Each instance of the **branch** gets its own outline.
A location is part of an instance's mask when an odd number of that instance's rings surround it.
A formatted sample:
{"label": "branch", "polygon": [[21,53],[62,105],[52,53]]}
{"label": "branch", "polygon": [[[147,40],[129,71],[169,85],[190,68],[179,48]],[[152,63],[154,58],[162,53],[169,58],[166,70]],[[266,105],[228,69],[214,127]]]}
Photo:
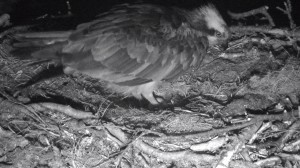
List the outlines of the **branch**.
{"label": "branch", "polygon": [[284,148],[285,144],[295,133],[296,132],[299,130],[300,126],[300,120],[296,120],[284,134],[277,142],[279,150],[282,150]]}
{"label": "branch", "polygon": [[292,30],[278,29],[274,29],[267,27],[263,26],[259,27],[255,26],[249,26],[243,27],[235,26],[231,26],[230,28],[231,32],[239,32],[243,33],[248,32],[259,32],[269,34],[280,36],[287,36],[297,38],[299,41],[300,37],[300,31]]}
{"label": "branch", "polygon": [[182,161],[189,161],[193,163],[199,163],[203,164],[203,162],[206,163],[211,163],[214,159],[215,157],[211,155],[205,154],[197,154],[186,150],[182,151],[171,151],[169,152],[160,150],[153,147],[149,145],[141,140],[137,140],[133,145],[137,148],[145,153],[156,157],[163,160],[168,161],[172,161],[177,162],[181,160]]}
{"label": "branch", "polygon": [[255,9],[245,12],[241,13],[235,13],[228,11],[228,13],[231,17],[232,18],[237,20],[243,18],[259,14],[263,14],[267,19],[268,20],[270,25],[273,27],[275,26],[275,24],[272,17],[270,15],[267,10],[270,8],[268,6],[265,6]]}
{"label": "branch", "polygon": [[274,157],[270,157],[266,159],[260,160],[256,162],[255,161],[255,165],[262,167],[266,166],[270,166],[270,164],[272,168],[276,163],[276,162],[280,162],[282,160],[277,156],[272,156]]}
{"label": "branch", "polygon": [[279,153],[278,156],[280,156],[282,159],[287,160],[295,161],[299,162],[300,160],[300,155],[298,154],[293,154],[283,153]]}
{"label": "branch", "polygon": [[279,8],[281,7],[277,7],[275,8],[281,11],[288,16],[288,17],[290,24],[290,28],[293,29],[297,26],[296,25],[293,19],[291,14],[292,12],[292,8],[291,1],[289,0],[286,1],[288,2],[284,2],[285,9]]}
{"label": "branch", "polygon": [[184,135],[168,135],[160,137],[158,138],[162,140],[167,139],[191,139],[199,137],[210,137],[212,136],[222,134],[231,131],[244,128],[252,125],[257,123],[258,120],[255,118],[248,122],[242,123],[244,124],[235,125],[224,128],[217,129],[206,132],[195,133]]}
{"label": "branch", "polygon": [[244,144],[244,142],[239,140],[237,139],[239,138],[236,138],[233,143],[233,145],[230,150],[227,151],[221,154],[221,158],[216,167],[217,168],[229,168],[229,164],[233,158],[234,155],[239,152]]}
{"label": "branch", "polygon": [[64,113],[64,114],[77,119],[98,118],[91,113],[92,112],[87,112],[75,109],[69,106],[62,105],[54,103],[37,103],[28,105],[26,106],[31,107],[31,108],[37,111],[43,111],[47,109],[59,112]]}

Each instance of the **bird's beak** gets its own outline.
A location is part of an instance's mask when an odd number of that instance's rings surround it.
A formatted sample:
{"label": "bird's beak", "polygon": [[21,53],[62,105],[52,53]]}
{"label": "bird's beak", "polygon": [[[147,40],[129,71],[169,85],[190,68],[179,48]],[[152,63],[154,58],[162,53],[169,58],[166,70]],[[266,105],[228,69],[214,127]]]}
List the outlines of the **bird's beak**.
{"label": "bird's beak", "polygon": [[219,45],[221,50],[224,51],[228,48],[229,38],[230,40],[231,34],[228,27],[226,26],[225,28],[226,30],[224,34],[224,37],[221,39],[220,40]]}
{"label": "bird's beak", "polygon": [[228,40],[224,40],[222,41],[218,44],[218,48],[222,51],[225,51],[228,47]]}

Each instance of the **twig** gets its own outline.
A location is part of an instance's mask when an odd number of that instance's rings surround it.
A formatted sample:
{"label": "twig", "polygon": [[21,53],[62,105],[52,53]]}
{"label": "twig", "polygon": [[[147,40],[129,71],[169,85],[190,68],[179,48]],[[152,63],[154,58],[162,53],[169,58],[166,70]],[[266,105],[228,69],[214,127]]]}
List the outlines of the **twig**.
{"label": "twig", "polygon": [[296,145],[297,146],[300,146],[300,139],[296,140],[296,141],[291,143],[287,145],[284,145],[286,146],[282,149],[285,151],[290,152],[294,150],[295,150]]}
{"label": "twig", "polygon": [[272,29],[268,27],[264,26],[259,27],[255,26],[246,26],[242,27],[238,26],[231,26],[230,28],[231,32],[239,32],[243,33],[248,32],[259,32],[269,34],[280,36],[287,36],[297,38],[299,41],[300,39],[300,31],[293,31],[282,29]]}
{"label": "twig", "polygon": [[297,120],[290,126],[289,130],[285,132],[283,136],[278,140],[278,143],[277,141],[279,148],[278,146],[279,150],[282,150],[285,144],[291,137],[292,135],[293,137],[294,133],[300,129],[300,121],[299,119]]}
{"label": "twig", "polygon": [[139,163],[143,165],[143,167],[148,168],[150,168],[149,163],[148,159],[149,160],[148,156],[147,159],[144,154],[140,152],[135,152],[135,157]]}
{"label": "twig", "polygon": [[289,22],[290,24],[290,28],[293,29],[297,26],[296,25],[293,19],[291,14],[292,12],[292,7],[291,2],[290,0],[286,0],[288,1],[284,2],[285,9],[279,8],[281,7],[277,7],[275,8],[281,11],[288,16]]}
{"label": "twig", "polygon": [[231,17],[231,18],[235,19],[239,19],[255,15],[259,14],[263,14],[267,19],[270,25],[273,27],[275,26],[275,24],[272,18],[268,12],[269,7],[267,6],[262,6],[262,7],[248,11],[247,12],[239,13],[228,12],[228,13]]}
{"label": "twig", "polygon": [[24,105],[17,102],[10,101],[8,100],[3,100],[1,97],[0,100],[0,106],[1,108],[5,107],[3,108],[8,108],[8,109],[10,108],[17,111],[21,112],[27,115],[28,116],[29,116],[36,121],[38,121],[45,124],[45,122],[40,118],[38,114],[36,114],[32,109],[26,108],[28,107]]}
{"label": "twig", "polygon": [[235,138],[234,143],[233,142],[234,146],[230,149],[232,150],[229,150],[221,155],[221,158],[216,167],[217,168],[228,168],[229,166],[229,164],[232,159],[234,155],[235,154],[240,151],[243,145],[244,145],[243,141],[238,140],[238,138]]}
{"label": "twig", "polygon": [[245,143],[248,142],[259,129],[261,126],[263,122],[262,120],[254,119],[254,121],[257,121],[252,125],[250,125],[250,126],[243,129],[239,135],[239,139],[245,142]]}
{"label": "twig", "polygon": [[227,142],[228,138],[226,137],[218,137],[218,138],[210,140],[210,141],[203,143],[198,144],[194,144],[190,146],[190,149],[194,151],[209,151],[213,152],[220,148],[222,146]]}
{"label": "twig", "polygon": [[255,118],[248,122],[242,123],[244,124],[235,125],[224,128],[212,130],[210,131],[197,133],[185,135],[163,135],[158,139],[182,139],[191,139],[199,137],[209,137],[222,134],[226,132],[232,131],[235,130],[244,128],[252,125],[257,123],[258,120]]}
{"label": "twig", "polygon": [[267,158],[267,159],[260,160],[256,162],[255,161],[255,165],[257,165],[261,167],[267,166],[269,167],[273,167],[271,166],[276,164],[276,162],[280,162],[281,161],[279,157],[278,156],[274,156],[274,157]]}
{"label": "twig", "polygon": [[261,121],[268,120],[268,121],[272,120],[289,121],[293,121],[298,118],[299,118],[299,115],[297,110],[292,110],[292,111],[280,114],[268,115],[259,115],[255,116],[255,119]]}
{"label": "twig", "polygon": [[111,124],[104,124],[103,127],[103,131],[104,129],[107,134],[108,138],[112,140],[118,144],[120,146],[124,146],[129,143],[130,140],[126,137],[126,133],[120,128]]}
{"label": "twig", "polygon": [[241,152],[240,153],[243,159],[249,162],[252,161],[252,160],[249,154],[249,149],[247,148],[243,148]]}
{"label": "twig", "polygon": [[35,110],[39,111],[43,111],[47,109],[48,109],[59,112],[64,113],[64,114],[77,119],[83,119],[94,118],[98,118],[91,113],[92,112],[87,112],[75,109],[69,106],[62,105],[53,103],[34,103],[36,104],[31,104],[26,106],[33,108]]}
{"label": "twig", "polygon": [[277,155],[286,160],[297,161],[299,162],[300,160],[300,155],[298,154],[290,154],[284,153],[280,153]]}
{"label": "twig", "polygon": [[263,123],[259,130],[252,136],[248,143],[248,144],[252,144],[261,133],[267,129],[271,127],[272,123],[271,125],[271,122],[266,122],[268,123]]}
{"label": "twig", "polygon": [[157,149],[147,144],[140,139],[138,140],[136,140],[135,143],[133,143],[134,146],[145,153],[156,157],[163,160],[168,161],[172,161],[176,162],[181,161],[189,161],[193,163],[202,163],[200,164],[207,163],[211,163],[214,159],[215,157],[211,155],[205,154],[197,154],[186,150],[184,151],[172,151],[168,152]]}
{"label": "twig", "polygon": [[[225,133],[226,132],[227,132],[244,128],[250,126],[254,124],[258,124],[260,122],[258,121],[271,120],[285,120],[294,121],[298,116],[298,112],[299,111],[295,110],[288,113],[286,113],[275,115],[262,115],[252,116],[254,117],[251,121],[243,123],[244,124],[235,125],[228,127],[220,129],[217,129],[206,132],[195,133],[186,135],[161,135],[160,137],[156,137],[162,140],[173,139],[183,140],[184,139],[191,139],[199,137],[209,137]],[[244,140],[248,140],[252,137],[249,137],[249,139],[245,136]]]}

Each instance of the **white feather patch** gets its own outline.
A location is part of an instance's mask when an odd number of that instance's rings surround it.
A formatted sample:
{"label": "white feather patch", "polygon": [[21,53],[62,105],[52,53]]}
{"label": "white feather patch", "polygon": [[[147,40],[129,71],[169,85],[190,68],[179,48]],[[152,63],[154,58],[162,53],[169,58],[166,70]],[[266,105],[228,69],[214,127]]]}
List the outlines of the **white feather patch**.
{"label": "white feather patch", "polygon": [[111,83],[108,84],[108,88],[109,88],[118,93],[120,93],[124,95],[125,96],[133,96],[138,99],[142,99],[143,97],[148,100],[151,104],[158,104],[157,100],[155,99],[153,95],[153,91],[156,90],[160,82],[156,81],[155,81],[144,84],[135,86],[121,86]]}
{"label": "white feather patch", "polygon": [[204,15],[205,18],[204,18],[207,23],[208,28],[213,28],[220,31],[221,33],[223,29],[223,25],[225,25],[225,23],[222,17],[218,11],[214,6],[210,4],[210,5],[205,6],[200,9]]}

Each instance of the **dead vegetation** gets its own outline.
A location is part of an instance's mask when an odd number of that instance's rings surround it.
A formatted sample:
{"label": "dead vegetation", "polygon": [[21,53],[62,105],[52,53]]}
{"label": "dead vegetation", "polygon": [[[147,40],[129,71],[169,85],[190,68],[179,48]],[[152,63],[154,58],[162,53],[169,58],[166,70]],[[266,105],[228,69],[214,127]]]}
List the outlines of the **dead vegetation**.
{"label": "dead vegetation", "polygon": [[[299,167],[300,163],[299,107],[300,89],[299,31],[296,27],[290,15],[292,9],[289,1],[287,1],[285,10],[281,9],[288,17],[291,23],[289,29],[272,29],[273,23],[265,7],[241,14],[230,14],[238,19],[261,13],[265,14],[269,23],[268,27],[238,26],[232,26],[233,37],[228,50],[224,53],[217,53],[212,49],[200,68],[188,74],[159,90],[158,92],[169,92],[171,106],[161,109],[150,107],[144,102],[139,102],[130,98],[124,98],[105,89],[103,82],[78,74],[74,76],[58,75],[52,75],[58,69],[54,63],[48,62],[36,63],[29,59],[21,60],[10,55],[12,37],[15,32],[29,28],[27,27],[13,27],[1,33],[0,58],[0,167],[51,167],[55,168],[70,167],[125,167],[215,167],[219,168],[232,167],[283,167],[288,168]],[[51,77],[37,81],[35,77],[42,75]]]}

